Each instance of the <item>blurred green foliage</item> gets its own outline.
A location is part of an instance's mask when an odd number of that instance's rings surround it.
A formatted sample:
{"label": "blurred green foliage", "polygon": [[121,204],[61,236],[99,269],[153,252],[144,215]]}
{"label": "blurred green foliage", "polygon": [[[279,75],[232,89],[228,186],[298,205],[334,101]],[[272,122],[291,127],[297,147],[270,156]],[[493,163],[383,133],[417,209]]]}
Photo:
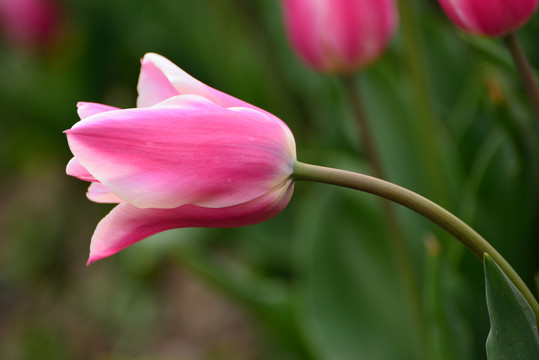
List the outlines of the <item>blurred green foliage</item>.
{"label": "blurred green foliage", "polygon": [[[356,127],[338,79],[313,73],[298,61],[286,42],[278,0],[116,0],[66,0],[62,2],[64,21],[60,40],[44,50],[19,49],[5,42],[0,47],[0,359],[302,359],[333,360],[364,359],[423,359],[425,352],[433,359],[482,359],[489,327],[485,302],[481,263],[455,241],[413,213],[399,207],[398,216],[406,234],[420,288],[424,334],[414,318],[398,276],[379,202],[371,196],[317,184],[298,183],[291,204],[278,217],[257,226],[235,229],[181,229],[159,234],[88,268],[84,267],[93,228],[110,208],[85,200],[85,183],[66,176],[63,169],[71,156],[62,132],[77,121],[76,101],[94,101],[121,107],[134,107],[140,58],[149,50],[163,54],[202,82],[277,114],[295,133],[299,160],[369,173],[359,142]],[[437,200],[431,189],[443,189],[443,204],[474,227],[502,253],[531,287],[538,266],[539,212],[539,130],[507,52],[500,41],[468,37],[456,30],[440,11],[435,1],[408,1],[422,50],[420,69],[427,78],[430,99],[417,99],[416,81],[407,51],[407,41],[400,28],[387,54],[358,77],[365,104],[389,180]],[[532,64],[539,65],[539,20],[536,16],[519,34]],[[429,184],[429,164],[425,161],[425,143],[438,146],[439,184]],[[428,100],[436,131],[425,137],[418,129],[422,100]]]}

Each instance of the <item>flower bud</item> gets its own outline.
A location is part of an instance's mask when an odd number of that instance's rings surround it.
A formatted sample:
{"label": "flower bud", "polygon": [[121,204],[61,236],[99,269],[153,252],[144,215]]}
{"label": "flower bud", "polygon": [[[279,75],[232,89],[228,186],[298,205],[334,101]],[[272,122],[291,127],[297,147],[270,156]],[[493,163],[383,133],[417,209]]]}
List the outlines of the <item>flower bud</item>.
{"label": "flower bud", "polygon": [[440,5],[449,18],[460,28],[465,31],[470,33],[492,37],[501,37],[515,30],[527,22],[531,17],[537,8],[539,0],[439,0]]}
{"label": "flower bud", "polygon": [[36,48],[48,45],[56,38],[59,32],[60,25],[60,10],[57,4],[52,0],[0,0],[0,28],[9,42],[16,46],[24,48]]}
{"label": "flower bud", "polygon": [[366,66],[378,58],[386,48],[396,28],[398,21],[397,9],[394,0],[283,0],[284,19],[290,41],[296,53],[311,67],[321,72],[332,73],[346,73],[355,71]]}

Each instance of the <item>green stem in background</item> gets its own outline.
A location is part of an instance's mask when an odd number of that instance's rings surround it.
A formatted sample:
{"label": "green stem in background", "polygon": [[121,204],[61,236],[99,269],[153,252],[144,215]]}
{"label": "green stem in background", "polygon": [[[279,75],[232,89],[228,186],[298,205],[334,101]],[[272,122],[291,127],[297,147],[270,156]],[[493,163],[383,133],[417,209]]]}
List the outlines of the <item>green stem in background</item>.
{"label": "green stem in background", "polygon": [[374,177],[352,172],[296,162],[292,176],[293,180],[301,180],[319,182],[353,189],[373,194],[402,205],[427,218],[451,234],[463,244],[476,256],[482,261],[484,253],[488,253],[495,261],[524,296],[534,311],[537,320],[539,323],[539,304],[524,282],[511,266],[498,252],[495,248],[469,226],[457,217],[440,206],[416,193],[392,183]]}
{"label": "green stem in background", "polygon": [[371,133],[369,124],[367,119],[358,88],[356,86],[354,77],[351,74],[342,78],[350,104],[352,105],[353,111],[360,129],[359,133],[361,138],[363,147],[367,158],[375,176],[382,179],[386,178],[384,174],[383,168]]}
{"label": "green stem in background", "polygon": [[404,48],[406,59],[406,64],[410,73],[413,89],[413,98],[417,112],[417,129],[419,149],[422,162],[424,165],[429,193],[437,202],[446,205],[448,201],[441,163],[441,151],[439,145],[439,136],[440,134],[432,106],[433,102],[426,72],[425,57],[417,28],[418,19],[413,8],[414,1],[406,0],[398,1],[399,6],[400,20],[404,43]]}
{"label": "green stem in background", "polygon": [[503,39],[506,45],[509,50],[527,94],[536,118],[539,122],[539,86],[531,67],[515,33],[510,33]]}
{"label": "green stem in background", "polygon": [[[413,313],[413,317],[420,332],[424,343],[426,343],[426,330],[424,325],[422,308],[419,293],[419,287],[415,279],[412,263],[409,251],[406,245],[402,229],[399,223],[392,203],[386,199],[380,198],[381,202],[383,213],[388,225],[390,246],[394,256],[398,274],[401,278],[405,293],[410,303]],[[361,99],[361,95],[356,85],[355,79],[353,75],[347,75],[342,78],[348,98],[359,126],[359,133],[367,159],[373,171],[375,177],[382,179],[386,179],[381,161],[376,148],[375,143]]]}

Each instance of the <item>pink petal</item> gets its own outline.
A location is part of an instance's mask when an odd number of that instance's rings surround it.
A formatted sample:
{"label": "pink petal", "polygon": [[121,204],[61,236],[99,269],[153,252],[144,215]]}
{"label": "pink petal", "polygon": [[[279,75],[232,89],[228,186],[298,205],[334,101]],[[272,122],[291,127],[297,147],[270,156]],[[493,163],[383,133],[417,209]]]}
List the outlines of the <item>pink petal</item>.
{"label": "pink petal", "polygon": [[326,55],[327,45],[325,38],[325,32],[326,24],[323,16],[329,11],[329,4],[324,0],[319,1],[305,0],[283,0],[283,7],[284,19],[292,47],[296,51],[298,56],[315,69],[325,69],[331,66]]}
{"label": "pink petal", "polygon": [[92,182],[97,182],[98,180],[93,177],[88,171],[76,158],[72,158],[68,163],[66,169],[66,174],[72,176],[73,176],[81,180]]}
{"label": "pink petal", "polygon": [[396,7],[394,0],[340,0],[333,2],[327,15],[327,28],[333,31],[327,31],[328,42],[332,45],[333,55],[339,68],[352,71],[363,67],[377,59],[386,48],[398,22]]}
{"label": "pink petal", "polygon": [[[118,108],[106,105],[96,103],[82,102],[77,102],[77,112],[81,120],[83,120],[94,115],[106,112],[115,110],[119,110]],[[71,176],[73,176],[85,181],[94,182],[99,182],[76,158],[72,158],[68,163],[66,167],[66,173]]]}
{"label": "pink petal", "polygon": [[503,36],[510,32],[515,30],[527,22],[536,10],[539,2],[538,0],[465,0],[438,0],[441,6],[451,20],[459,27],[468,32],[494,37]]}
{"label": "pink petal", "polygon": [[102,184],[97,182],[93,182],[89,187],[86,196],[92,201],[99,203],[119,203],[123,201],[107,187]]}
{"label": "pink petal", "polygon": [[141,71],[137,87],[139,95],[137,99],[137,106],[139,108],[152,106],[174,96],[179,95],[179,91],[174,87],[170,81],[165,75],[153,62],[143,59],[141,65]]}
{"label": "pink petal", "polygon": [[98,180],[121,198],[137,207],[146,208],[174,208],[187,203],[208,207],[226,207],[249,201],[284,183],[290,174],[295,155],[292,136],[285,125],[257,111],[242,111],[225,109],[197,96],[178,96],[155,107],[114,111],[99,114],[78,123],[71,129],[66,131],[69,145],[74,155],[89,171]]}
{"label": "pink petal", "polygon": [[190,205],[186,205],[172,209],[145,209],[137,208],[125,202],[120,203],[98,224],[91,241],[88,264],[112,255],[133,244],[156,233],[175,228],[194,227],[217,227],[221,228],[245,226],[265,221],[279,213],[288,203],[293,191],[293,184],[289,182],[284,186],[248,202],[225,208],[207,208]]}
{"label": "pink petal", "polygon": [[77,102],[77,112],[81,120],[94,115],[105,112],[114,110],[118,110],[118,108],[111,106],[96,103],[84,102]]}
{"label": "pink petal", "polygon": [[142,60],[141,65],[141,72],[137,88],[139,95],[137,102],[137,107],[147,107],[152,106],[163,100],[167,97],[171,97],[178,94],[183,95],[199,95],[218,105],[226,108],[233,107],[245,107],[254,109],[266,113],[265,111],[236,98],[212,88],[192,77],[169,60],[162,56],[154,53],[147,53]]}

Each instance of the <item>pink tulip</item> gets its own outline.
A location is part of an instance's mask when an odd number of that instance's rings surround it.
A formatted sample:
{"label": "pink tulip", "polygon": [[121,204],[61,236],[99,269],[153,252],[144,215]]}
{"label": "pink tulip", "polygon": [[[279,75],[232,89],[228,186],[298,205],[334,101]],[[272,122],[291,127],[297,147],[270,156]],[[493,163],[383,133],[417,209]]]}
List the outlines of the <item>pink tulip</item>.
{"label": "pink tulip", "polygon": [[394,0],[283,0],[284,19],[292,45],[299,56],[310,66],[318,71],[332,73],[343,73],[352,72],[366,66],[378,58],[386,48],[396,28],[398,21],[396,6]]}
{"label": "pink tulip", "polygon": [[36,47],[49,44],[58,34],[60,25],[60,18],[59,9],[55,2],[51,0],[0,0],[0,27],[4,33],[5,37],[11,42],[22,47]]}
{"label": "pink tulip", "polygon": [[78,112],[81,120],[65,132],[74,157],[67,166],[67,173],[80,179],[91,182],[87,195],[92,202],[119,203],[98,225],[91,241],[89,263],[111,255],[153,234],[173,228],[192,227],[233,227],[249,225],[267,220],[277,214],[287,205],[292,193],[293,185],[290,176],[296,158],[294,138],[287,126],[274,115],[212,88],[193,78],[162,56],[148,53],[143,59],[138,88],[137,108],[123,110],[105,105],[90,103],[78,103]]}
{"label": "pink tulip", "polygon": [[537,8],[539,0],[439,0],[440,5],[447,15],[458,27],[467,32],[493,37],[503,36],[515,30],[527,22],[533,14]]}

